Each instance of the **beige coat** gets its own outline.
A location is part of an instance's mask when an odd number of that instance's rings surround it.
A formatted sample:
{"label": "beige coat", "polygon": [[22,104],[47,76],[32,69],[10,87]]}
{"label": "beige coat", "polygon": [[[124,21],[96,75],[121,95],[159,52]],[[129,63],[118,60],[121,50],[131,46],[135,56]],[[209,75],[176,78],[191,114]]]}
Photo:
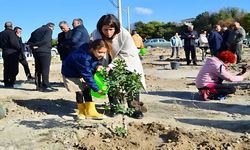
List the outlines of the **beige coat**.
{"label": "beige coat", "polygon": [[[137,52],[137,48],[130,34],[126,29],[122,28],[121,27],[121,32],[115,36],[113,40],[112,41],[112,56],[113,60],[112,60],[111,64],[107,65],[111,68],[114,67],[113,61],[116,59],[121,59],[125,60],[127,67],[128,65],[127,69],[132,72],[135,71],[140,74],[141,74],[141,81],[145,90],[146,90],[146,85],[145,80],[144,73],[141,61]],[[92,40],[100,39],[102,38],[100,34],[96,29],[92,34],[91,37]],[[105,57],[106,61],[107,63],[108,61],[108,57]]]}

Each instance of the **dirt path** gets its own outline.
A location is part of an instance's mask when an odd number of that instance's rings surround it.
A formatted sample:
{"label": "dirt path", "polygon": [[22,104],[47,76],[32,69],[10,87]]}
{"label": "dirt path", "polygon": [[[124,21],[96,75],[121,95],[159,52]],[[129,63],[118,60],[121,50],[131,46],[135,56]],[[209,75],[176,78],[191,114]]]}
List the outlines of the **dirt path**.
{"label": "dirt path", "polygon": [[[24,73],[20,65],[20,73],[18,76],[18,80],[21,86],[14,89],[4,89],[2,81],[0,84],[0,102],[7,110],[7,116],[0,120],[0,150],[10,149],[19,149],[23,150],[30,149],[44,150],[51,149],[57,150],[70,149],[162,149],[172,149],[176,150],[183,149],[250,149],[250,102],[249,89],[244,89],[238,90],[236,94],[228,98],[224,101],[213,101],[205,102],[201,101],[194,85],[195,77],[200,66],[186,66],[181,62],[183,65],[177,70],[170,70],[169,61],[156,61],[161,54],[168,56],[169,52],[162,52],[156,51],[143,58],[144,66],[148,88],[148,93],[142,93],[141,98],[144,103],[148,107],[148,111],[143,119],[139,120],[128,118],[128,123],[130,121],[128,138],[121,138],[114,135],[114,128],[121,123],[121,115],[114,118],[108,118],[104,120],[89,120],[79,121],[75,119],[75,95],[68,92],[63,86],[60,71],[60,65],[58,58],[54,59],[51,67],[50,82],[60,91],[52,93],[44,93],[35,91],[34,83],[30,83],[24,82]],[[97,106],[108,101],[97,99]],[[2,64],[0,70],[0,79],[2,79]],[[250,85],[247,82],[237,85]],[[31,66],[32,72],[34,72],[34,66]]]}

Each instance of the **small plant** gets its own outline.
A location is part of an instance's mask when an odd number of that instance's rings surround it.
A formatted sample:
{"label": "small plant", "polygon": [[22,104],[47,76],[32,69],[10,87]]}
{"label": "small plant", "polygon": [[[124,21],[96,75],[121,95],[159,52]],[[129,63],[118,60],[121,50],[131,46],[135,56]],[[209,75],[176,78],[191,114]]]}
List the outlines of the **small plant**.
{"label": "small plant", "polygon": [[115,132],[117,136],[122,137],[126,136],[127,134],[127,130],[123,127],[118,127],[118,125],[115,129]]}
{"label": "small plant", "polygon": [[127,133],[127,129],[126,116],[127,115],[131,116],[135,110],[134,108],[128,108],[126,104],[128,101],[128,103],[134,100],[136,96],[142,88],[143,87],[140,78],[141,80],[141,75],[135,72],[131,72],[127,70],[127,66],[124,60],[118,59],[113,63],[115,63],[115,67],[113,68],[112,72],[108,77],[108,82],[109,92],[112,97],[119,103],[117,104],[111,104],[112,109],[117,113],[123,114],[122,115],[122,122],[123,126],[121,127],[117,127],[119,134],[116,132],[119,137],[120,133],[124,134],[126,130],[126,134]]}

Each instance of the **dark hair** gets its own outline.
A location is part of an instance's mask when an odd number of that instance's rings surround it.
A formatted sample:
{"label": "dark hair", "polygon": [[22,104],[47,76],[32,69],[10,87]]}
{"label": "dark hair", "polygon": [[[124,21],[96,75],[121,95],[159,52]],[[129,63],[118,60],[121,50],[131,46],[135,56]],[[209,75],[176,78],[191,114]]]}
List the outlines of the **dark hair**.
{"label": "dark hair", "polygon": [[236,59],[235,53],[234,55],[231,51],[227,50],[225,51],[223,51],[219,53],[217,57],[225,63],[229,63],[227,62],[231,63],[233,63],[237,60]]}
{"label": "dark hair", "polygon": [[22,30],[22,28],[17,26],[15,27],[14,28],[15,33],[18,29]]}
{"label": "dark hair", "polygon": [[112,14],[106,14],[108,15],[103,15],[99,20],[97,23],[97,29],[100,33],[103,36],[101,37],[105,37],[102,32],[102,27],[105,25],[112,27],[116,28],[115,29],[115,31],[114,35],[120,33],[120,26],[121,28],[120,22],[116,16]]}
{"label": "dark hair", "polygon": [[137,33],[137,31],[136,30],[132,30],[132,33],[131,34],[133,35]]}
{"label": "dark hair", "polygon": [[79,25],[83,25],[83,20],[80,18],[76,18],[72,20],[74,21],[72,22],[77,21],[81,24]]}
{"label": "dark hair", "polygon": [[46,24],[48,27],[54,27],[56,25],[54,23],[50,22]]}
{"label": "dark hair", "polygon": [[90,50],[92,49],[93,50],[98,50],[104,47],[108,48],[107,43],[102,39],[98,39],[93,41],[92,40],[89,44]]}
{"label": "dark hair", "polygon": [[67,22],[65,21],[60,21],[59,23],[59,27],[63,24],[67,24]]}

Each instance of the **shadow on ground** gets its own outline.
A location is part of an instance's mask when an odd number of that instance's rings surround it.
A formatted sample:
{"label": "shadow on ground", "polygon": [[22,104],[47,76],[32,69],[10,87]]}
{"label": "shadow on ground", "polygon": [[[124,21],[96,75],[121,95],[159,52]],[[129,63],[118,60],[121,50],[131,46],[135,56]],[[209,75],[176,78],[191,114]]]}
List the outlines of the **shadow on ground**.
{"label": "shadow on ground", "polygon": [[13,100],[16,104],[20,106],[25,107],[36,112],[43,112],[47,114],[51,114],[60,116],[73,116],[70,114],[75,112],[76,104],[75,102],[63,99],[58,99],[54,100],[50,99],[29,99],[27,100]]}
{"label": "shadow on ground", "polygon": [[199,95],[198,92],[181,91],[180,91],[151,91],[146,94],[153,95],[164,96],[176,98],[187,100],[195,100],[199,101],[201,100]]}
{"label": "shadow on ground", "polygon": [[237,120],[233,121],[229,120],[214,120],[202,119],[198,119],[194,118],[196,119],[176,119],[181,122],[190,124],[194,125],[205,126],[216,128],[224,129],[229,130],[235,132],[245,133],[246,132],[250,132],[250,120]]}
{"label": "shadow on ground", "polygon": [[174,98],[178,98],[179,99],[171,100],[164,100],[159,102],[170,104],[176,104],[193,108],[200,109],[212,110],[222,112],[226,112],[230,114],[237,114],[246,115],[250,115],[250,105],[246,105],[232,104],[226,103],[225,104],[226,100],[222,101],[213,100],[209,101],[201,101],[198,92],[193,92],[183,91],[185,92],[177,91],[157,91],[153,92],[148,92],[148,94],[162,96],[170,97]]}
{"label": "shadow on ground", "polygon": [[75,121],[61,121],[54,119],[43,119],[40,121],[36,121],[24,120],[19,123],[20,125],[24,125],[30,128],[36,129],[36,130],[40,129],[53,128],[62,128],[66,126],[73,127],[74,127],[77,125],[73,122]]}
{"label": "shadow on ground", "polygon": [[176,100],[165,100],[160,102],[170,104],[175,104],[182,105],[182,106],[194,108],[199,109],[203,109],[216,111],[221,112],[226,112],[230,114],[237,114],[246,115],[250,115],[250,106],[248,105],[230,104],[226,103],[222,103],[210,101],[194,101]]}

